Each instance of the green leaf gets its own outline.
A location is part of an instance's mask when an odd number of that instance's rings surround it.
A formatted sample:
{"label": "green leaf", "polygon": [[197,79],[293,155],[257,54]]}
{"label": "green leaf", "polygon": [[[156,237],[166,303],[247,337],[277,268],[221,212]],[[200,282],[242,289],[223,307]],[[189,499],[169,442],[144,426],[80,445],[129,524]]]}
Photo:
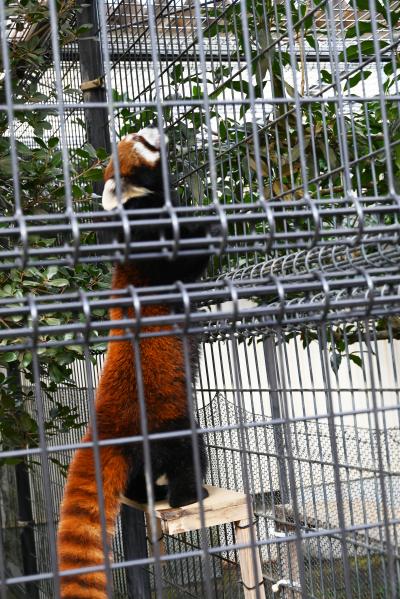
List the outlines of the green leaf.
{"label": "green leaf", "polygon": [[33,139],[37,145],[38,145],[44,149],[48,150],[47,149],[47,147],[45,143],[41,137],[35,136],[34,135]]}
{"label": "green leaf", "polygon": [[93,181],[102,181],[103,179],[103,172],[102,168],[100,168],[96,167],[91,169],[86,173],[82,176],[83,179]]}
{"label": "green leaf", "polygon": [[11,317],[11,321],[16,323],[21,321],[22,319],[23,321],[23,316],[21,315],[14,315]]}
{"label": "green leaf", "polygon": [[59,369],[58,365],[53,362],[49,365],[48,371],[50,379],[56,383],[60,383],[64,381],[65,377],[64,371],[60,368]]}
{"label": "green leaf", "polygon": [[57,146],[59,143],[59,138],[57,137],[53,137],[48,140],[48,146],[49,148],[53,148]]}
{"label": "green leaf", "polygon": [[72,187],[72,191],[74,198],[81,198],[84,196],[84,192],[80,186],[75,184],[73,184]]}
{"label": "green leaf", "polygon": [[192,88],[192,98],[195,99],[199,99],[203,98],[203,92],[201,88],[201,87],[194,85]]}
{"label": "green leaf", "polygon": [[240,81],[234,81],[230,83],[231,88],[235,91],[239,92],[243,95],[242,96],[247,98],[249,95],[249,85],[247,81],[242,80]]}
{"label": "green leaf", "polygon": [[171,82],[176,83],[180,81],[181,81],[183,73],[183,67],[181,64],[177,64],[173,67],[172,71],[169,76],[171,81]]}
{"label": "green leaf", "polygon": [[56,279],[51,279],[53,280],[49,281],[49,285],[53,286],[54,287],[64,287],[69,285],[69,281],[67,279],[63,278],[60,278]]}
{"label": "green leaf", "polygon": [[30,148],[25,144],[17,140],[16,143],[17,150],[19,155],[26,157],[30,157],[32,154],[32,149]]}
{"label": "green leaf", "polygon": [[321,69],[321,77],[322,81],[328,84],[331,84],[332,82],[332,77],[331,73],[324,69]]}
{"label": "green leaf", "polygon": [[79,354],[80,355],[84,354],[83,353],[83,347],[80,345],[67,345],[66,348],[67,349],[74,352]]}
{"label": "green leaf", "polygon": [[64,352],[61,356],[58,357],[58,363],[63,366],[71,364],[75,361],[76,358],[77,357],[72,354],[69,354]]}
{"label": "green leaf", "polygon": [[95,148],[89,143],[85,143],[84,148],[88,153],[90,157],[95,159],[97,158],[97,154]]}
{"label": "green leaf", "polygon": [[366,79],[373,73],[370,71],[359,71],[359,72],[348,80],[349,87],[353,87],[358,84],[361,80],[362,79]]}
{"label": "green leaf", "polygon": [[30,352],[26,352],[25,354],[24,352],[23,358],[21,363],[24,368],[26,368],[31,363],[32,359],[32,353]]}
{"label": "green leaf", "polygon": [[46,277],[47,279],[51,279],[58,273],[59,269],[57,266],[51,266],[46,269]]}
{"label": "green leaf", "polygon": [[99,160],[103,160],[107,159],[109,155],[107,151],[103,148],[98,148],[96,151],[96,155]]}
{"label": "green leaf", "polygon": [[392,28],[397,24],[400,19],[400,10],[398,7],[396,11],[392,10],[390,13],[390,20],[386,19],[387,22],[390,23]]}
{"label": "green leaf", "polygon": [[357,8],[361,10],[369,10],[369,0],[350,0],[350,4],[353,8]]}
{"label": "green leaf", "polygon": [[50,326],[56,326],[61,324],[61,320],[53,317],[48,317],[44,319],[45,323]]}
{"label": "green leaf", "polygon": [[75,34],[79,36],[90,32],[92,30],[93,24],[89,23],[86,23],[81,25],[75,30]]}
{"label": "green leaf", "polygon": [[10,177],[12,176],[12,163],[11,156],[0,157],[0,172],[3,176]]}
{"label": "green leaf", "polygon": [[362,35],[362,34],[371,32],[372,30],[372,23],[369,21],[358,21],[357,24],[349,28],[346,32],[345,39],[351,38],[358,37],[358,35]]}
{"label": "green leaf", "polygon": [[305,37],[305,38],[310,46],[315,49],[316,49],[316,41],[314,37],[310,35],[309,35]]}
{"label": "green leaf", "polygon": [[89,159],[90,157],[90,155],[88,151],[81,148],[76,148],[74,151],[76,155],[77,155],[82,158]]}
{"label": "green leaf", "polygon": [[392,75],[394,71],[393,65],[391,61],[385,65],[383,69],[385,74],[388,76]]}
{"label": "green leaf", "polygon": [[7,352],[3,353],[0,353],[0,362],[10,363],[16,361],[18,358],[18,354],[15,352]]}
{"label": "green leaf", "polygon": [[363,364],[362,358],[359,355],[352,353],[350,354],[349,355],[349,359],[353,362],[358,366],[362,368]]}
{"label": "green leaf", "polygon": [[[338,57],[339,61],[344,61],[345,59],[349,61],[359,59],[360,55],[363,57],[373,55],[375,52],[374,40],[365,40],[358,44],[350,46],[345,50],[340,53]],[[388,46],[387,42],[380,41],[378,46],[382,49]]]}
{"label": "green leaf", "polygon": [[19,423],[22,429],[28,432],[35,432],[37,429],[37,424],[30,415],[26,412],[23,412],[19,414]]}

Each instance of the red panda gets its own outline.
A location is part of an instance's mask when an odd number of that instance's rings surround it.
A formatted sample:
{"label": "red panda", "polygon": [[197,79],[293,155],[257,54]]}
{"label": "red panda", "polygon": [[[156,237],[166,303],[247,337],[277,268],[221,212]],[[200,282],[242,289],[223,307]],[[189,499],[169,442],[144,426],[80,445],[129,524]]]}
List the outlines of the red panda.
{"label": "red panda", "polygon": [[[70,466],[62,502],[58,534],[58,555],[60,571],[104,564],[99,503],[95,475],[94,453],[92,448],[81,448],[76,451]],[[141,369],[146,405],[148,428],[150,432],[190,430],[190,416],[188,411],[183,342],[180,336],[160,335],[140,339]],[[109,343],[96,395],[96,423],[99,439],[110,439],[141,434],[134,349],[130,340],[116,340]],[[162,208],[165,204],[160,161],[160,135],[158,129],[149,127],[123,138],[117,147],[121,180],[121,200],[126,209],[153,207]],[[140,502],[147,500],[143,454],[140,442],[129,446],[113,445],[99,447],[103,484],[104,508],[108,539],[112,536],[122,493]],[[168,496],[170,506],[175,507],[198,501],[191,436],[184,436],[150,442],[153,482],[165,474],[168,481],[167,486],[154,485],[155,499]],[[170,261],[155,259],[115,264],[112,282],[112,290],[124,289],[131,285],[137,287],[172,283],[178,280],[189,282],[198,279],[209,261],[206,255],[192,257],[178,257]],[[105,571],[61,576],[61,599],[103,599],[107,597]],[[114,166],[112,158],[105,170],[104,180],[103,207],[110,211],[118,205],[114,175]],[[142,316],[169,314],[170,308],[165,305],[142,306]],[[181,236],[188,237],[208,234],[200,222],[192,227],[181,227]],[[202,479],[207,467],[206,453],[202,437],[198,436]],[[147,229],[142,233],[132,233],[138,239],[158,239],[159,233]],[[110,309],[110,318],[116,322],[126,315],[119,306]],[[196,365],[198,348],[197,343],[191,339],[191,363]],[[83,441],[92,441],[92,427],[90,423]],[[113,337],[124,332],[117,327],[110,332]],[[164,325],[151,329],[161,331],[169,328]],[[202,487],[203,497],[207,497],[207,491]],[[133,317],[133,309],[129,309],[128,314]],[[196,366],[191,369],[195,377]]]}

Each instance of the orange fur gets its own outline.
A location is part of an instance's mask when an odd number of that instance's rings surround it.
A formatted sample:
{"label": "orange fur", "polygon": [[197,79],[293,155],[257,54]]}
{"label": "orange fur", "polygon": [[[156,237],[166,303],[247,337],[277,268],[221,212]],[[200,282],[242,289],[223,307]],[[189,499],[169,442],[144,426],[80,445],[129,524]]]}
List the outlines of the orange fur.
{"label": "orange fur", "polygon": [[[59,567],[61,571],[80,567],[104,564],[98,495],[95,478],[95,467],[93,449],[82,448],[76,451],[70,467],[62,504],[58,536]],[[186,388],[182,340],[175,336],[148,337],[140,341],[142,375],[145,393],[149,431],[163,429],[163,423],[181,417],[186,411]],[[128,340],[110,341],[96,396],[96,420],[99,439],[109,439],[140,434],[139,414],[133,344]],[[107,536],[110,541],[120,506],[120,495],[125,490],[129,473],[129,461],[124,447],[116,445],[101,448],[100,452],[105,514],[107,523]],[[106,580],[104,571],[90,574],[63,576],[61,580],[61,599],[106,599]],[[140,280],[134,266],[116,266],[113,278],[113,289],[124,289],[130,284],[139,285],[147,283]],[[164,306],[151,305],[142,307],[142,317],[167,314],[169,310]],[[126,316],[122,308],[115,307],[110,310],[110,318],[117,321]],[[83,440],[89,442],[92,438],[90,426]],[[110,332],[114,337],[122,333],[122,329],[115,328]],[[153,326],[152,331],[166,330],[171,327]],[[128,309],[128,315],[133,317],[133,309]]]}

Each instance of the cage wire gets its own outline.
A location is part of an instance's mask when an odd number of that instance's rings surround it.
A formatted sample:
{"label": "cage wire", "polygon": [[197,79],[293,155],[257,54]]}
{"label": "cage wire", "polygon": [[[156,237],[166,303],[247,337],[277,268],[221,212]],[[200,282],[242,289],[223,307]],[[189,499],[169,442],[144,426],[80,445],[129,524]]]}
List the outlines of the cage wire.
{"label": "cage wire", "polygon": [[[124,506],[113,541],[113,561],[103,563],[113,579],[114,598],[304,597],[308,599],[397,598],[400,594],[399,516],[400,497],[399,368],[400,309],[399,230],[400,184],[399,38],[400,2],[385,0],[119,0],[75,2],[1,0],[2,58],[0,84],[0,361],[1,513],[0,588],[2,599],[59,597],[55,536],[67,467],[88,422],[112,322],[109,307],[132,307],[132,289],[109,292],[112,263],[209,254],[208,274],[198,283],[136,288],[134,306],[166,305],[166,314],[133,316],[118,324],[121,337],[177,334],[201,339],[201,362],[193,394],[198,422],[204,432],[209,460],[207,484],[246,493],[254,510],[254,535],[250,538],[252,561],[260,557],[264,584],[249,590],[242,582],[238,544],[231,523],[164,537],[165,555],[152,551],[143,522]],[[110,219],[100,207],[103,165],[121,137],[154,123],[169,136],[168,155],[162,152],[163,177],[179,195],[179,206],[172,206],[167,189],[165,210],[145,209],[138,221],[134,211],[119,209]],[[143,245],[129,233],[153,223],[174,226],[174,234]],[[200,238],[180,237],[181,225],[202,221],[210,226],[210,235]],[[148,445],[146,430],[138,439]]]}

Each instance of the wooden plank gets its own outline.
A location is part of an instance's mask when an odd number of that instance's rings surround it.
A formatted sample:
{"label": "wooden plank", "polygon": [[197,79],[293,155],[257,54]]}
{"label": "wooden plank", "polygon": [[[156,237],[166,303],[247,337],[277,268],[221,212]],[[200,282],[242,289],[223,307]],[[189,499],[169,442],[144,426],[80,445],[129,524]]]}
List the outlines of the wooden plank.
{"label": "wooden plank", "polygon": [[[247,496],[243,493],[206,485],[209,495],[202,503],[196,503],[178,508],[171,508],[166,500],[155,503],[155,513],[157,520],[157,539],[159,543],[160,555],[164,554],[165,549],[162,541],[160,531],[172,535],[197,530],[202,527],[200,516],[203,509],[206,527],[230,523],[235,523],[235,535],[237,544],[250,545],[238,550],[245,599],[265,599],[265,591],[258,546],[254,550],[251,546],[251,528],[253,527],[252,510],[249,515]],[[148,530],[150,534],[150,514],[148,504],[139,504],[123,496],[121,500],[124,505],[145,512]]]}
{"label": "wooden plank", "polygon": [[251,545],[251,527],[253,527],[252,520],[246,518],[235,523],[235,539],[237,544],[249,545],[249,547],[238,549],[239,561],[244,592],[245,599],[265,599],[265,593],[264,582],[261,567],[258,547],[253,548]]}
{"label": "wooden plank", "polygon": [[[205,485],[210,495],[203,502],[203,509],[206,527],[220,525],[248,518],[247,498],[246,494],[226,489]],[[171,508],[166,500],[156,502],[155,507],[156,517],[161,520],[163,532],[167,534],[177,534],[197,530],[201,527],[201,506],[199,502],[178,508]],[[122,501],[125,505],[129,505],[143,511],[148,511],[148,506],[144,504],[139,504],[124,497],[123,496]]]}
{"label": "wooden plank", "polygon": [[[163,536],[162,524],[159,518],[156,518],[156,542],[158,546],[158,552],[160,557],[166,555],[166,551]],[[152,549],[152,554],[156,556],[156,553],[154,549],[151,522],[151,517],[149,512],[145,512],[145,516],[148,536],[150,546]],[[166,562],[161,562],[162,566],[166,565]]]}

